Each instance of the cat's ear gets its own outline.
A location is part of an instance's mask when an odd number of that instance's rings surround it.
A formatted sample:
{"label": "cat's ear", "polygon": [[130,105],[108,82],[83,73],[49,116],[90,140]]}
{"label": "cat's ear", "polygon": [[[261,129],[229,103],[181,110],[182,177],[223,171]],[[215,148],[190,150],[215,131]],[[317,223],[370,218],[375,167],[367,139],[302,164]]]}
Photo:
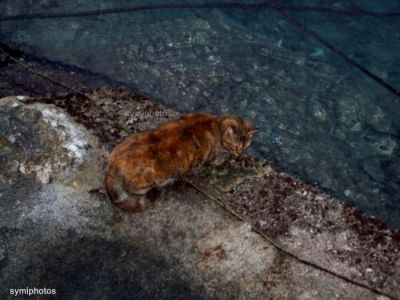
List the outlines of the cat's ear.
{"label": "cat's ear", "polygon": [[243,122],[245,123],[245,127],[249,135],[252,135],[258,131],[259,131],[259,127],[255,126],[250,122],[246,120]]}
{"label": "cat's ear", "polygon": [[233,136],[235,134],[232,126],[228,126],[225,131],[224,134],[227,134],[229,136]]}
{"label": "cat's ear", "polygon": [[257,132],[259,131],[259,127],[254,126],[254,127],[249,130],[248,132],[251,136],[252,135]]}

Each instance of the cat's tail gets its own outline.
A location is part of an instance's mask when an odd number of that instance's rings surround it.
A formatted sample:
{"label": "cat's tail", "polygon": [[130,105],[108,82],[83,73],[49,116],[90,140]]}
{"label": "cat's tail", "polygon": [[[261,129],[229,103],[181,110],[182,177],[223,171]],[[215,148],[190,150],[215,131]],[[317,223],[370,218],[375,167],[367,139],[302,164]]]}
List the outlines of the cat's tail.
{"label": "cat's tail", "polygon": [[121,176],[117,176],[114,172],[107,172],[105,180],[105,184],[108,196],[115,205],[124,210],[130,212],[140,212],[144,210],[148,205],[148,200],[146,194],[141,194],[129,195],[123,187],[122,180]]}

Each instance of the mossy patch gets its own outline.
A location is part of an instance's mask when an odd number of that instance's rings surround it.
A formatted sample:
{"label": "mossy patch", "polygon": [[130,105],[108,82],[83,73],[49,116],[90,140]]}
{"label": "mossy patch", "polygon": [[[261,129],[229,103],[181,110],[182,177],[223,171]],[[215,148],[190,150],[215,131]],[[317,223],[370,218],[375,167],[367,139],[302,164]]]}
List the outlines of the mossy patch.
{"label": "mossy patch", "polygon": [[206,179],[208,183],[213,185],[222,192],[229,192],[248,178],[259,177],[272,171],[271,166],[265,161],[250,157],[245,156],[238,159],[233,156],[226,156],[224,163],[219,166],[208,165],[201,169],[198,175]]}

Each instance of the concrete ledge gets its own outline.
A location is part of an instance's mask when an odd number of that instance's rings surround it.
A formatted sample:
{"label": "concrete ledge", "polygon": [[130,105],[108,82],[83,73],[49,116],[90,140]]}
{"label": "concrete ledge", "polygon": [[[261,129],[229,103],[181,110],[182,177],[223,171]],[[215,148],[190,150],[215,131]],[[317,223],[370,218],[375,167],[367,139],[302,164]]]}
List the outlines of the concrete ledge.
{"label": "concrete ledge", "polygon": [[[132,132],[149,128],[178,114],[146,98],[119,88],[104,88],[87,94],[94,102],[74,96],[25,99],[20,105],[25,109],[39,112],[46,107],[68,114],[76,120],[70,124],[83,131],[89,151],[84,152],[81,160],[73,160],[71,171],[64,176],[53,176],[49,183],[39,182],[34,173],[24,174],[18,173],[12,183],[2,185],[2,199],[0,203],[0,291],[8,299],[10,288],[37,287],[56,288],[58,295],[71,298],[90,298],[194,299],[385,299],[365,289],[358,287],[285,256],[249,228],[252,224],[300,256],[334,271],[399,297],[400,236],[398,232],[331,197],[313,187],[275,170],[266,162],[247,157],[239,163],[228,158],[225,164],[217,168],[204,168],[190,177],[208,192],[219,197],[225,205],[242,216],[247,222],[240,222],[219,207],[207,201],[204,196],[183,182],[167,187],[152,208],[140,214],[126,214],[114,207],[102,191],[102,172],[107,151],[124,136],[108,118],[111,114],[117,121],[128,125]],[[18,148],[21,155],[33,150],[20,143],[7,146]],[[59,132],[63,128],[51,128],[51,121],[49,130]],[[109,116],[103,115],[98,107],[105,109]],[[28,105],[34,102],[45,102],[40,105]],[[0,134],[7,136],[5,126]],[[12,152],[0,152],[7,157]],[[40,143],[36,151],[43,150]],[[38,139],[33,133],[30,139]],[[87,129],[76,123],[86,125]]]}

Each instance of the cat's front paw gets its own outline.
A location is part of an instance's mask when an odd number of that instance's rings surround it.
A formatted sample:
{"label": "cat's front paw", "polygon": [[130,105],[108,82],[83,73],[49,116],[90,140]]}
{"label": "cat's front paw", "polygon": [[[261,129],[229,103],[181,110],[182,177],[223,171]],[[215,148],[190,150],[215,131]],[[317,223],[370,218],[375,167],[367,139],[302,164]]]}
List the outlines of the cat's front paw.
{"label": "cat's front paw", "polygon": [[215,159],[211,161],[211,165],[216,166],[216,167],[220,166],[224,164],[226,160],[226,156],[222,155],[217,155]]}

